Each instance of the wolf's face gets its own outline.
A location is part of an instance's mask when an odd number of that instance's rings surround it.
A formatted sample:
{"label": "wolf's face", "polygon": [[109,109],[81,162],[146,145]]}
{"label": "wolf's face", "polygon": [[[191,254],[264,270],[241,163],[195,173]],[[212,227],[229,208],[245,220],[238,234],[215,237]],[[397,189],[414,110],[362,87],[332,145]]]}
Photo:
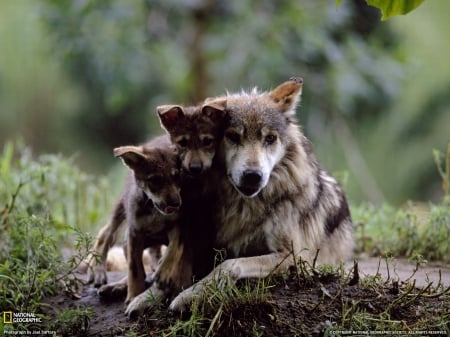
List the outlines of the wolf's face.
{"label": "wolf's face", "polygon": [[223,150],[224,149],[227,174],[233,186],[245,197],[254,197],[268,184],[272,171],[285,154],[286,148],[285,132],[292,122],[290,118],[294,113],[301,91],[302,81],[295,79],[282,84],[270,92],[261,94],[256,93],[231,95],[227,99],[227,107],[229,122],[224,132]]}
{"label": "wolf's face", "polygon": [[136,184],[146,195],[153,203],[156,209],[163,215],[175,214],[180,210],[181,204],[180,185],[179,160],[176,152],[174,148],[147,148],[144,146],[134,147],[136,146],[125,146],[114,149],[115,155],[121,158],[125,164],[133,171]]}
{"label": "wolf's face", "polygon": [[163,127],[169,134],[173,143],[176,145],[181,161],[182,168],[189,174],[193,176],[199,176],[211,167],[218,145],[221,140],[223,132],[223,128],[222,124],[225,114],[225,108],[226,100],[222,99],[206,103],[201,106],[193,107],[185,107],[174,105],[161,106],[157,108],[158,115]]}

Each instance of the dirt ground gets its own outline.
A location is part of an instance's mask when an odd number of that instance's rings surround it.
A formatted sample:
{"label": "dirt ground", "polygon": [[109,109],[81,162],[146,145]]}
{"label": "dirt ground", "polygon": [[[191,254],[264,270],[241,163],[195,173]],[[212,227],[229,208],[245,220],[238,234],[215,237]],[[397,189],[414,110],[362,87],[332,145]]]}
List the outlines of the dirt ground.
{"label": "dirt ground", "polygon": [[[362,311],[375,314],[384,311],[395,299],[404,285],[415,280],[415,286],[419,289],[426,286],[432,281],[435,287],[439,281],[445,286],[450,286],[450,267],[431,266],[421,267],[415,272],[415,266],[402,260],[391,261],[388,266],[385,260],[374,258],[358,260],[360,279],[344,285],[336,275],[317,275],[307,280],[300,280],[293,274],[287,277],[277,279],[275,286],[270,289],[269,297],[265,303],[244,304],[222,314],[213,336],[322,336],[327,329],[342,322],[342,312],[349,312],[355,315]],[[91,319],[85,324],[84,331],[73,331],[60,327],[59,334],[70,336],[76,334],[87,336],[124,336],[131,331],[135,331],[137,336],[159,336],[178,320],[187,318],[168,312],[163,305],[154,313],[149,313],[134,322],[130,322],[124,314],[123,299],[108,303],[101,302],[95,289],[89,286],[84,286],[78,299],[69,298],[65,295],[50,298],[46,301],[53,310],[71,309],[88,306],[93,312]],[[415,323],[425,314],[443,310],[450,314],[449,296],[445,299],[430,296],[419,299],[407,306],[393,306],[389,314],[399,322],[404,322],[406,327],[413,328]],[[368,286],[362,280],[366,277],[374,276],[378,272],[387,282],[378,287]],[[110,282],[119,279],[124,273],[111,271],[108,275]],[[346,267],[350,270],[354,265],[349,263]]]}

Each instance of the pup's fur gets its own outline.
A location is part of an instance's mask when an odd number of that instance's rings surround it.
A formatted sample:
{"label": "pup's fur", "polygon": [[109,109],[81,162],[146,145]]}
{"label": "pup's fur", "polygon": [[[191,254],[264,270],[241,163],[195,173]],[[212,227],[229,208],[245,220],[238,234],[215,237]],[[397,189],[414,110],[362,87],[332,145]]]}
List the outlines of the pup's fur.
{"label": "pup's fur", "polygon": [[131,317],[138,315],[152,303],[148,300],[150,292],[152,298],[166,298],[177,294],[183,289],[191,285],[194,277],[202,278],[213,269],[213,239],[211,221],[212,217],[209,213],[212,208],[211,200],[205,192],[208,180],[210,167],[214,165],[214,157],[219,144],[223,136],[223,125],[226,100],[217,100],[195,107],[185,107],[174,105],[158,106],[157,110],[162,126],[169,134],[173,143],[177,146],[183,168],[182,193],[183,205],[180,220],[179,231],[171,237],[162,261],[154,276],[154,281],[150,289],[135,298],[128,306],[126,312]]}
{"label": "pup's fur", "polygon": [[211,167],[216,150],[222,138],[222,121],[225,114],[225,108],[226,100],[217,100],[201,106],[184,107],[177,105],[166,105],[157,107],[157,112],[160,119],[161,125],[168,133],[172,141],[177,147],[180,157],[183,169],[191,176],[197,177],[208,170]]}
{"label": "pup's fur", "polygon": [[94,272],[90,275],[98,284],[106,281],[105,265],[108,251],[115,241],[118,230],[124,221],[128,224],[126,246],[126,253],[128,264],[128,282],[126,278],[118,282],[117,286],[128,284],[127,302],[145,290],[145,272],[142,260],[142,254],[145,248],[151,247],[157,256],[161,244],[167,244],[169,232],[175,227],[181,205],[179,166],[179,161],[176,150],[167,136],[161,136],[142,146],[125,146],[114,149],[115,157],[120,157],[130,170],[124,191],[115,206],[111,220],[100,232],[94,250],[100,253],[102,263],[94,266]]}
{"label": "pup's fur", "polygon": [[169,306],[173,310],[184,310],[191,302],[194,296],[201,294],[206,284],[222,276],[234,280],[249,277],[265,277],[271,273],[284,271],[300,257],[311,262],[319,249],[317,263],[336,263],[351,257],[354,243],[353,228],[345,196],[337,181],[320,167],[309,143],[296,123],[294,115],[301,93],[302,79],[293,79],[282,84],[268,93],[250,92],[226,96],[228,119],[225,135],[218,157],[222,162],[223,171],[218,173],[213,187],[219,202],[215,202],[215,244],[217,248],[225,248],[229,257],[202,280],[180,293]]}

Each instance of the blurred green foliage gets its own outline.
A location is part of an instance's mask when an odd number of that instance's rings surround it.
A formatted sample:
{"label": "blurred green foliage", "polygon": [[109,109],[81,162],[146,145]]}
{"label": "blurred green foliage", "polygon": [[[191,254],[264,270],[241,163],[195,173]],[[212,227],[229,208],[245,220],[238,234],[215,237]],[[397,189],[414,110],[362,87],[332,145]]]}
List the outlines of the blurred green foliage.
{"label": "blurred green foliage", "polygon": [[[72,276],[79,263],[91,252],[92,235],[106,220],[113,201],[113,196],[108,185],[106,178],[97,177],[84,173],[75,166],[72,158],[65,158],[59,155],[41,155],[34,159],[29,149],[19,144],[7,143],[0,151],[0,306],[3,310],[42,313],[44,297],[64,291],[69,294],[77,290],[80,281]],[[24,324],[14,324],[14,329],[23,330]]]}
{"label": "blurred green foliage", "polygon": [[[444,2],[433,7],[427,2],[396,26],[395,18],[380,24],[380,12],[362,0],[342,1],[337,9],[333,1],[205,1],[146,1],[94,0],[23,2],[5,0],[0,13],[0,38],[2,42],[0,65],[0,136],[2,140],[17,137],[17,132],[38,151],[80,152],[79,161],[97,170],[108,170],[113,160],[111,150],[114,146],[139,142],[161,131],[154,110],[157,105],[169,103],[195,103],[205,97],[257,86],[267,90],[292,76],[302,76],[305,81],[303,100],[298,116],[325,167],[332,171],[349,170],[347,190],[351,199],[378,202],[385,200],[400,203],[407,199],[439,199],[439,178],[433,166],[431,148],[443,149],[448,141],[449,112],[448,81],[441,81],[439,87],[432,81],[427,82],[427,89],[416,90],[419,81],[412,81],[411,76],[423,76],[427,65],[414,63],[414,59],[427,54],[412,30],[445,23],[444,17],[435,21],[435,17],[450,7]],[[450,73],[436,68],[431,60],[431,71],[443,78]],[[444,36],[430,30],[428,35],[442,44]],[[412,15],[426,20],[405,21]]]}
{"label": "blurred green foliage", "polygon": [[412,259],[420,256],[428,261],[450,262],[450,196],[446,196],[439,204],[419,204],[409,203],[399,210],[386,204],[381,207],[365,204],[352,207],[352,213],[356,228],[357,246],[357,252],[368,254],[372,256],[383,256],[406,257]]}

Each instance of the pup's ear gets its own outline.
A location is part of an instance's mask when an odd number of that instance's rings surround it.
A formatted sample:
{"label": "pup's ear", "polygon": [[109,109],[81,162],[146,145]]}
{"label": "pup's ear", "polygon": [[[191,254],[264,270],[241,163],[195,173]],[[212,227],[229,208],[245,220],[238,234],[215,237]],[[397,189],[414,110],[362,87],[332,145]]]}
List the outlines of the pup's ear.
{"label": "pup's ear", "polygon": [[214,119],[220,119],[224,117],[226,113],[227,100],[224,98],[218,98],[220,99],[211,100],[207,100],[205,104],[202,107],[202,113],[208,117]]}
{"label": "pup's ear", "polygon": [[170,131],[178,122],[184,115],[184,112],[182,107],[178,105],[165,105],[161,106],[157,106],[156,110],[161,123],[161,125],[166,131],[170,132]]}
{"label": "pup's ear", "polygon": [[142,169],[145,164],[146,160],[142,147],[130,146],[123,146],[114,149],[114,153],[115,157],[120,157],[125,165],[131,169],[135,172]]}
{"label": "pup's ear", "polygon": [[295,109],[300,99],[302,88],[303,82],[303,78],[291,78],[290,80],[283,83],[277,87],[273,90],[269,92],[269,97],[282,109],[284,113],[291,115],[295,114]]}

